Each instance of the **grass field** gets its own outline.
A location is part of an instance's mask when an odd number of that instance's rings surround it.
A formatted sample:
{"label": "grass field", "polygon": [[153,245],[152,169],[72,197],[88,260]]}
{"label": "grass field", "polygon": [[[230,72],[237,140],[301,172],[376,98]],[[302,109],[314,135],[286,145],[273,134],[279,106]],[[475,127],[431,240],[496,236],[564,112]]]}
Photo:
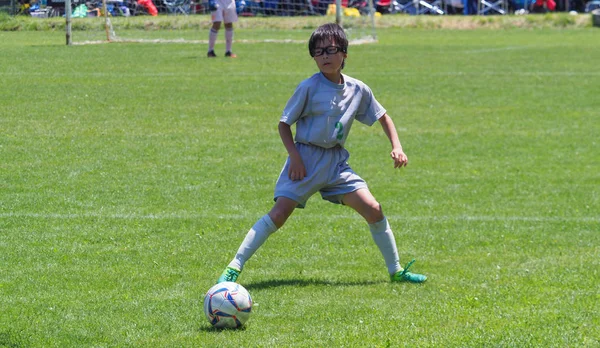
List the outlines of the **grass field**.
{"label": "grass field", "polygon": [[[246,331],[213,331],[202,313],[202,297],[232,257],[247,231],[271,207],[274,183],[287,155],[276,130],[280,112],[297,84],[316,71],[305,44],[249,42],[257,37],[308,39],[310,28],[291,31],[254,28],[236,31],[238,60],[206,59],[204,44],[116,44],[65,47],[63,31],[0,33],[0,347],[478,347],[600,347],[600,85],[600,32],[597,28],[474,30],[380,29],[378,43],[350,47],[345,72],[366,82],[394,119],[411,164],[403,170],[393,170],[387,139],[379,126],[355,125],[348,141],[352,167],[367,180],[394,228],[403,264],[416,257],[414,270],[430,277],[426,285],[390,284],[383,261],[364,222],[352,211],[314,197],[250,260],[240,280],[256,303]],[[205,30],[189,33],[204,41]],[[216,52],[223,56],[222,42]]]}

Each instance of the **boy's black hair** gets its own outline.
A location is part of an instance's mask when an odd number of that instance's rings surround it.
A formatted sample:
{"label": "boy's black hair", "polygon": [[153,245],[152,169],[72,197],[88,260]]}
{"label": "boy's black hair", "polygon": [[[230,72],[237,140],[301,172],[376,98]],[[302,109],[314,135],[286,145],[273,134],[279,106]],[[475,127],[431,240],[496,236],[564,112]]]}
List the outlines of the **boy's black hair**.
{"label": "boy's black hair", "polygon": [[314,50],[317,44],[318,43],[326,39],[330,41],[335,41],[337,45],[342,48],[342,52],[347,53],[348,41],[345,33],[342,27],[335,23],[329,23],[320,26],[313,32],[309,40],[308,45],[310,55],[314,58]]}

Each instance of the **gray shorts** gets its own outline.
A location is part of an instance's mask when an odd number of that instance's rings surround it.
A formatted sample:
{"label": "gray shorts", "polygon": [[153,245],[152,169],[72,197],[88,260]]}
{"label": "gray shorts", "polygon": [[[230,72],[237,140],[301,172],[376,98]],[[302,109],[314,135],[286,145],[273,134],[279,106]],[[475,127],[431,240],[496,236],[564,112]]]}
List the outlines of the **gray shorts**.
{"label": "gray shorts", "polygon": [[296,143],[296,147],[300,153],[308,175],[303,180],[297,181],[293,181],[288,177],[289,160],[289,156],[281,172],[275,187],[274,200],[276,200],[280,197],[285,197],[293,200],[298,203],[298,208],[304,208],[308,199],[318,191],[321,195],[323,199],[336,203],[341,204],[344,195],[355,191],[362,188],[367,188],[366,182],[351,169],[347,162],[349,155],[348,151],[341,147],[336,147],[327,149],[318,146]]}

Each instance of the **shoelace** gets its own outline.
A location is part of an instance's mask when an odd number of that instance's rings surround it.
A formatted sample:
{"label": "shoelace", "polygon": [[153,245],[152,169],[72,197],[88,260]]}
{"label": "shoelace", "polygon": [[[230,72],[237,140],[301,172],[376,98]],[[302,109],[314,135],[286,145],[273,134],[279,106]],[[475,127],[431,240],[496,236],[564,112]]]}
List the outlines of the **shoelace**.
{"label": "shoelace", "polygon": [[401,276],[403,277],[407,272],[408,274],[408,270],[416,260],[414,258],[412,261],[408,262],[404,268],[404,270],[400,273],[400,277]]}
{"label": "shoelace", "polygon": [[232,269],[227,269],[226,279],[229,281],[232,281],[236,274],[236,271]]}

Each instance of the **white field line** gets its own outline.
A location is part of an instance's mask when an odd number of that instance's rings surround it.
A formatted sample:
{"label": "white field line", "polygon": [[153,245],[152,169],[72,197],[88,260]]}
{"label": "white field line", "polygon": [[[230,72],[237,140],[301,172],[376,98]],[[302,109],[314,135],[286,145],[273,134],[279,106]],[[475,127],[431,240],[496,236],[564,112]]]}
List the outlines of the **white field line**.
{"label": "white field line", "polygon": [[[26,75],[29,77],[45,77],[43,78],[56,77],[88,78],[92,77],[101,78],[118,78],[137,77],[141,76],[151,78],[181,77],[183,74],[187,77],[202,77],[206,76],[206,72],[185,72],[185,74],[174,72],[152,72],[132,73],[114,72],[116,73],[92,71],[88,72],[75,71],[66,73],[24,71],[0,71],[0,77],[22,76]],[[577,72],[573,71],[558,72],[540,71],[528,71],[494,72],[488,71],[484,72],[460,71],[453,71],[451,72],[433,72],[428,74],[432,76],[515,76],[523,77],[525,76],[562,77],[595,77],[600,76],[600,71],[581,71]],[[370,74],[376,75],[397,76],[415,76],[420,74],[416,72],[404,71],[391,71],[381,73],[375,72]],[[263,72],[246,72],[238,72],[237,75],[244,76],[254,76],[263,75]],[[277,75],[291,76],[296,74],[294,71],[277,73]]]}
{"label": "white field line", "polygon": [[[159,44],[163,43],[167,44],[171,43],[180,44],[208,44],[208,40],[193,40],[180,38],[178,39],[163,39],[159,38],[155,39],[133,39],[117,38],[110,41],[106,40],[96,40],[76,42],[71,43],[75,45],[106,44],[111,43],[150,43]],[[235,40],[235,43],[246,43],[250,44],[263,43],[283,43],[302,44],[307,43],[307,40],[279,39],[250,40],[244,39],[239,40]],[[217,43],[224,43],[224,41],[217,40]]]}
{"label": "white field line", "polygon": [[497,52],[502,51],[519,50],[523,50],[533,48],[529,46],[506,46],[504,47],[494,47],[477,49],[467,50],[462,52],[466,54],[480,53]]}
{"label": "white field line", "polygon": [[[179,213],[165,213],[147,214],[125,213],[72,213],[74,214],[43,213],[10,212],[0,213],[0,219],[16,218],[55,219],[63,220],[89,218],[133,220],[170,220],[175,219],[198,220],[208,218],[227,219],[231,220],[253,218],[248,214],[213,214]],[[431,221],[435,222],[454,221],[497,222],[503,221],[526,222],[600,222],[600,217],[560,217],[542,216],[538,217],[532,216],[471,216],[467,215],[455,216],[413,216],[387,215],[388,218],[400,221]],[[328,218],[339,219],[344,219],[353,218],[346,215],[333,214],[325,216]],[[314,218],[321,218],[321,214],[311,213],[303,213],[303,216]],[[257,214],[255,217],[260,218]]]}
{"label": "white field line", "polygon": [[[111,43],[152,43],[156,44],[165,43],[198,44],[208,44],[208,40],[201,40],[185,39],[181,38],[177,39],[163,39],[159,38],[155,39],[129,39],[117,37],[112,39],[111,41],[105,40],[91,40],[71,43],[75,45],[106,44]],[[275,43],[282,44],[280,43],[297,44],[306,44],[309,40],[281,39],[264,39],[260,40],[240,39],[236,39],[233,43],[259,44],[257,43]],[[372,43],[376,43],[377,40],[370,38],[364,38],[360,39],[350,40],[350,44],[359,45]],[[226,43],[221,40],[217,40],[216,43],[221,44]]]}

